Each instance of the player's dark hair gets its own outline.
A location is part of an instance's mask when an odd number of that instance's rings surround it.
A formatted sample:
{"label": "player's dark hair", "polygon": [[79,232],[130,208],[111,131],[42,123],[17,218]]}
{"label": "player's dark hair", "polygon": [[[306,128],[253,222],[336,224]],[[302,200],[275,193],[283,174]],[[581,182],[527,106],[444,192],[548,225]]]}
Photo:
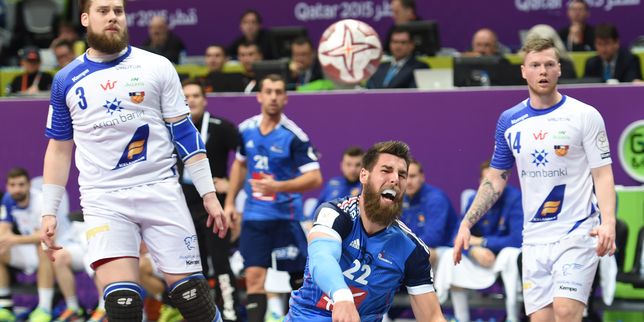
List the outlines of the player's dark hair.
{"label": "player's dark hair", "polygon": [[197,79],[191,78],[187,78],[189,79],[185,79],[182,83],[182,87],[185,87],[189,85],[194,85],[198,86],[202,95],[202,96],[206,96],[205,88],[204,87],[202,82]]}
{"label": "player's dark hair", "polygon": [[560,58],[560,52],[551,39],[539,38],[532,38],[527,41],[521,49],[520,52],[525,55],[531,52],[540,52],[552,48],[554,51],[558,62]]}
{"label": "player's dark hair", "polygon": [[416,159],[412,157],[409,161],[408,163],[409,165],[413,164],[417,165],[419,169],[419,173],[424,173],[424,169],[422,164]]}
{"label": "player's dark hair", "polygon": [[568,6],[569,8],[572,4],[579,3],[583,4],[586,10],[590,9],[588,3],[584,0],[571,0],[568,2]]}
{"label": "player's dark hair", "polygon": [[297,36],[296,39],[295,37],[291,43],[291,47],[293,45],[301,45],[308,44],[312,49],[313,47],[313,45],[311,40],[306,36]]}
{"label": "player's dark hair", "polygon": [[381,153],[382,154],[390,154],[400,158],[404,159],[408,167],[409,166],[411,157],[409,151],[409,146],[405,143],[401,141],[386,141],[384,142],[379,142],[375,144],[367,151],[362,160],[363,168],[367,169],[368,171],[372,171]]}
{"label": "player's dark hair", "polygon": [[[78,0],[78,8],[79,8],[81,13],[89,13],[89,9],[93,1],[94,0]],[[124,9],[126,6],[127,0],[122,0]]]}
{"label": "player's dark hair", "polygon": [[261,55],[262,53],[259,46],[256,42],[250,41],[245,39],[245,40],[238,44],[237,49],[237,55],[239,55],[239,48],[242,47],[255,47],[258,53]]}
{"label": "player's dark hair", "polygon": [[281,76],[277,74],[268,74],[260,80],[259,85],[258,91],[261,92],[263,88],[263,85],[266,80],[269,80],[275,82],[282,82],[284,86],[284,90],[286,90],[286,83],[285,79]]}
{"label": "player's dark hair", "polygon": [[602,23],[604,24],[600,24],[595,27],[595,39],[610,40],[618,40],[619,38],[619,34],[616,27],[614,25],[606,23]]}
{"label": "player's dark hair", "polygon": [[262,18],[259,12],[253,9],[246,9],[242,14],[240,17],[240,21],[246,16],[250,14],[254,15],[259,24],[262,24]]}
{"label": "player's dark hair", "polygon": [[343,155],[343,156],[346,155],[352,157],[363,156],[365,153],[363,149],[357,146],[351,146],[344,150]]}
{"label": "player's dark hair", "polygon": [[70,52],[74,53],[74,44],[70,41],[66,39],[61,39],[56,41],[52,44],[52,48],[65,47],[67,47],[70,51]]}
{"label": "player's dark hair", "polygon": [[403,33],[407,34],[408,37],[411,41],[412,39],[412,35],[410,30],[404,26],[394,26],[392,29],[391,34],[398,34]]}
{"label": "player's dark hair", "polygon": [[27,170],[21,167],[15,167],[11,169],[10,169],[8,173],[7,174],[7,179],[11,179],[21,177],[25,177],[29,182],[30,178]]}
{"label": "player's dark hair", "polygon": [[416,12],[416,1],[414,0],[398,0],[403,7],[405,8],[412,9],[415,14]]}
{"label": "player's dark hair", "polygon": [[225,57],[226,56],[228,55],[227,50],[223,45],[217,43],[213,43],[209,45],[208,45],[206,49],[210,48],[211,47],[216,47],[221,49]]}

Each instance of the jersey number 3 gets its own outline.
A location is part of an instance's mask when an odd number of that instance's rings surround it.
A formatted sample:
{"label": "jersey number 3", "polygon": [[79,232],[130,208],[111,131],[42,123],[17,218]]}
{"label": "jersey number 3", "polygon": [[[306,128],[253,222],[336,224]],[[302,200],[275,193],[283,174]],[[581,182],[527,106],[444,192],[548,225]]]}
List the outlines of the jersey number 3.
{"label": "jersey number 3", "polygon": [[83,110],[87,108],[88,106],[88,104],[85,97],[84,88],[82,87],[78,87],[75,92],[77,95],[79,99],[78,106]]}
{"label": "jersey number 3", "polygon": [[[368,284],[367,278],[371,272],[371,267],[367,264],[362,264],[359,260],[355,259],[353,262],[353,266],[343,272],[343,275],[352,280],[360,284],[364,285]],[[356,278],[354,274],[358,272],[363,272],[360,276]]]}

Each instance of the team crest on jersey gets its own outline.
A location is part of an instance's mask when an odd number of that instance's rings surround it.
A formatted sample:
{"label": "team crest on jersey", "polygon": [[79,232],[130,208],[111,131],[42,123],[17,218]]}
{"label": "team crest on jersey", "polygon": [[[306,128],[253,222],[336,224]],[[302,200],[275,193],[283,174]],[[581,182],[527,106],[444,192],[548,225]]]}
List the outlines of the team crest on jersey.
{"label": "team crest on jersey", "polygon": [[[368,292],[354,286],[349,286],[350,291],[351,290],[356,308],[359,308],[361,303],[362,303],[368,294]],[[333,300],[326,294],[324,292],[316,304],[316,307],[323,310],[332,311],[333,309]]]}
{"label": "team crest on jersey", "polygon": [[529,222],[539,222],[554,221],[558,219],[558,215],[561,211],[565,192],[565,184],[563,185],[558,185],[554,187],[546,198],[533,217]]}
{"label": "team crest on jersey", "polygon": [[102,106],[107,109],[106,110],[106,112],[113,116],[114,112],[119,112],[124,108],[120,106],[122,101],[121,101],[116,98],[115,98],[111,101],[106,100],[106,103]]}
{"label": "team crest on jersey", "polygon": [[129,143],[127,145],[118,163],[113,170],[119,169],[135,163],[141,162],[147,160],[147,143],[149,135],[149,126],[146,124],[137,129]]}
{"label": "team crest on jersey", "polygon": [[568,152],[569,148],[569,145],[555,145],[554,147],[555,153],[556,155],[561,157],[565,156]]}
{"label": "team crest on jersey", "polygon": [[541,165],[545,167],[548,162],[547,157],[548,153],[543,150],[540,151],[536,150],[531,154],[534,158],[532,162],[537,167]]}
{"label": "team crest on jersey", "polygon": [[132,102],[136,104],[143,102],[145,94],[144,90],[139,92],[129,92],[129,95]]}

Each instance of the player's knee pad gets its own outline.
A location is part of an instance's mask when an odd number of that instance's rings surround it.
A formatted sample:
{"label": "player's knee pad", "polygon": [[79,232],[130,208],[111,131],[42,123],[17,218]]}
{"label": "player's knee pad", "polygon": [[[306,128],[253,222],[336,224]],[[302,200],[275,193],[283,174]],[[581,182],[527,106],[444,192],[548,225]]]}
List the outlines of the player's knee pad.
{"label": "player's knee pad", "polygon": [[202,274],[198,273],[189,276],[173,284],[170,289],[169,293],[169,297],[172,303],[181,313],[186,320],[190,322],[202,322],[221,321],[221,317],[210,294],[210,289],[205,279]]}
{"label": "player's knee pad", "polygon": [[143,303],[144,291],[138,284],[131,282],[116,282],[106,286],[104,292],[105,306],[109,321],[114,322],[123,322],[142,321],[143,317]]}

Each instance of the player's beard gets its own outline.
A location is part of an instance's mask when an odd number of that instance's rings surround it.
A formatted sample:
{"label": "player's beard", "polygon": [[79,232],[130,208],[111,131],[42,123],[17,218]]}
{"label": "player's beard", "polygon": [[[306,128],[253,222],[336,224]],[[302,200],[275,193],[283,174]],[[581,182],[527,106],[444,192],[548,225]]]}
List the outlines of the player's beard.
{"label": "player's beard", "polygon": [[369,181],[364,187],[364,209],[368,219],[377,224],[387,226],[389,225],[399,218],[402,212],[403,194],[402,192],[398,192],[392,205],[383,205],[381,202],[381,198],[382,192],[386,189],[393,189],[389,187],[383,187],[379,190],[374,189]]}
{"label": "player's beard", "polygon": [[13,193],[15,194],[11,194],[11,198],[18,203],[24,202],[27,198],[28,197],[28,193]]}
{"label": "player's beard", "polygon": [[129,41],[129,35],[127,29],[122,29],[119,33],[109,36],[104,33],[102,34],[93,32],[90,27],[87,30],[87,41],[90,47],[100,52],[108,55],[117,53],[123,50],[127,45]]}

